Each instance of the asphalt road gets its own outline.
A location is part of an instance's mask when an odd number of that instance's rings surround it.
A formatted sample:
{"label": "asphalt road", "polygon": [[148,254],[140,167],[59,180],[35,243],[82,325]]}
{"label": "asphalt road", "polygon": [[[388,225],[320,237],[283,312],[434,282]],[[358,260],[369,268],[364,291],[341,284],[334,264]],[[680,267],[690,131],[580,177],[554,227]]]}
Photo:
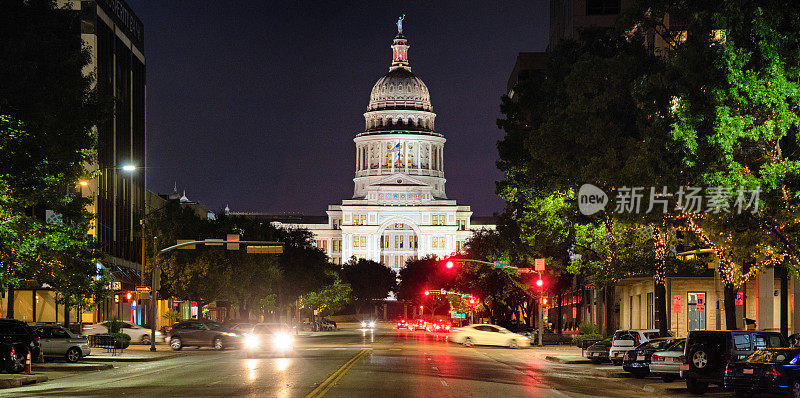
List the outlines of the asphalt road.
{"label": "asphalt road", "polygon": [[[486,347],[466,348],[446,341],[446,335],[380,329],[375,331],[345,330],[335,335],[300,338],[295,352],[285,357],[262,356],[250,359],[237,350],[219,352],[207,349],[184,349],[178,357],[151,362],[119,364],[114,369],[88,372],[47,372],[50,381],[36,385],[0,391],[0,396],[41,397],[113,397],[128,396],[169,397],[367,397],[371,398],[386,397],[616,397],[689,396],[680,381],[665,385],[656,379],[619,378],[619,372],[609,366],[557,364],[543,359],[548,351],[535,348],[514,350]],[[724,392],[714,392],[706,396],[730,396]]]}

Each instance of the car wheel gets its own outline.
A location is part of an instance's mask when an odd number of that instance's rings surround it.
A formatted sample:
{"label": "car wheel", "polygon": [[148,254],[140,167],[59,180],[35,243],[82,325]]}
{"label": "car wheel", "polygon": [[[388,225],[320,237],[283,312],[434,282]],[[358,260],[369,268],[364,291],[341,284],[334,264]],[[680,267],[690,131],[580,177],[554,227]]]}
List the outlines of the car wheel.
{"label": "car wheel", "polygon": [[81,350],[76,347],[73,347],[66,351],[65,357],[66,361],[71,363],[75,363],[76,362],[80,359],[82,355]]}
{"label": "car wheel", "polygon": [[213,342],[213,348],[216,350],[222,350],[225,348],[222,340],[220,337],[216,337]]}
{"label": "car wheel", "polygon": [[508,346],[508,348],[514,349],[519,348],[519,344],[516,339],[511,339],[513,340],[510,340],[507,346]]}
{"label": "car wheel", "polygon": [[23,371],[25,367],[26,360],[26,356],[20,355],[16,355],[8,365],[6,369],[7,373],[19,373]]}
{"label": "car wheel", "polygon": [[708,373],[714,369],[713,357],[710,355],[710,351],[703,346],[699,346],[689,351],[689,364],[691,369],[696,372],[702,374]]}
{"label": "car wheel", "polygon": [[687,390],[691,393],[697,395],[701,395],[705,393],[708,389],[708,383],[699,381],[693,378],[687,378],[686,380]]}
{"label": "car wheel", "polygon": [[662,381],[666,383],[670,383],[674,381],[677,378],[673,375],[665,375],[661,377]]}
{"label": "car wheel", "polygon": [[145,334],[146,335],[143,335],[141,339],[141,343],[145,345],[150,345],[151,343],[151,341],[149,335]]}
{"label": "car wheel", "polygon": [[470,337],[466,337],[463,342],[463,345],[466,347],[472,347],[474,344],[471,338]]}
{"label": "car wheel", "polygon": [[170,340],[170,346],[173,350],[178,351],[183,347],[181,339],[178,337],[176,337],[172,336]]}

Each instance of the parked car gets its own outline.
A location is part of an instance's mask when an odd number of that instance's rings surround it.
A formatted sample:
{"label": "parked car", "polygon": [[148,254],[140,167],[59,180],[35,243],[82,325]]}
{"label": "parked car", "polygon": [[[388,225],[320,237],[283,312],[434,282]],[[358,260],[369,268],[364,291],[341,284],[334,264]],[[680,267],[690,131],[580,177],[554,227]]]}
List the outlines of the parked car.
{"label": "parked car", "polygon": [[291,329],[288,325],[279,323],[257,323],[252,330],[244,335],[244,347],[248,357],[253,357],[260,353],[265,352],[273,354],[276,353],[284,353],[292,350],[294,346],[294,338],[291,333]]}
{"label": "parked car", "polygon": [[689,331],[684,352],[686,362],[681,365],[681,375],[686,381],[687,389],[694,394],[702,394],[706,392],[710,384],[724,385],[724,372],[728,363],[744,359],[758,349],[784,347],[789,343],[777,332],[747,331],[721,331],[701,330],[699,331]]}
{"label": "parked car", "polygon": [[27,356],[29,350],[32,358],[38,358],[41,353],[41,349],[40,338],[37,332],[26,323],[19,320],[2,318],[0,321],[0,343],[13,346],[15,349],[15,355],[25,357]]}
{"label": "parked car", "polygon": [[324,319],[322,320],[321,321],[321,326],[322,330],[331,331],[337,330],[337,325],[335,321],[328,319]]}
{"label": "parked car", "polygon": [[615,365],[620,365],[622,364],[625,353],[635,347],[650,340],[651,339],[661,337],[659,329],[635,329],[633,330],[617,330],[612,337],[612,345],[609,351],[609,360]]}
{"label": "parked car", "polygon": [[640,378],[647,376],[650,372],[651,357],[656,351],[667,348],[675,344],[678,340],[671,338],[656,338],[641,344],[634,349],[627,352],[624,356],[622,365],[624,370],[634,375],[635,377]]}
{"label": "parked car", "polygon": [[611,337],[606,339],[598,341],[591,345],[586,349],[584,354],[586,358],[590,360],[592,363],[597,364],[609,360],[609,351],[611,347],[612,341]]}
{"label": "parked car", "polygon": [[[151,330],[142,326],[126,322],[120,322],[122,327],[120,332],[129,335],[131,338],[131,342],[136,342],[147,345],[151,344],[150,336]],[[82,326],[82,334],[87,336],[92,335],[107,333],[109,332],[109,323],[112,321],[107,321],[95,324]],[[156,338],[156,342],[164,342],[165,340],[163,335],[160,331],[156,331],[155,334]]]}
{"label": "parked car", "polygon": [[800,354],[800,348],[770,348],[756,351],[743,360],[730,363],[726,366],[724,374],[724,387],[735,391],[737,396],[748,396],[753,393],[767,392],[772,393],[791,393],[793,397],[800,395],[800,366],[798,362]]}
{"label": "parked car", "polygon": [[661,377],[664,382],[672,382],[680,377],[680,365],[685,362],[684,349],[685,349],[686,339],[680,339],[675,344],[663,350],[657,351],[651,356],[651,361],[649,367],[651,373]]}
{"label": "parked car", "polygon": [[227,348],[240,346],[242,335],[235,333],[221,324],[216,322],[203,320],[189,320],[176,323],[170,330],[168,338],[168,342],[173,350],[180,350],[186,346],[197,346],[195,347],[210,346],[217,350],[222,350]]}
{"label": "parked car", "polygon": [[90,355],[91,350],[86,336],[78,335],[61,326],[55,325],[33,326],[40,337],[41,348],[44,358],[63,357],[68,362],[77,362],[83,357]]}
{"label": "parked car", "polygon": [[481,345],[486,345],[505,346],[511,348],[527,347],[530,346],[530,340],[526,337],[522,335],[514,333],[500,326],[487,324],[473,324],[454,330],[450,337],[451,342],[463,344],[464,346]]}
{"label": "parked car", "polygon": [[499,325],[504,327],[512,332],[523,335],[527,337],[532,338],[539,330],[535,328],[517,320],[513,320],[511,321],[504,322]]}

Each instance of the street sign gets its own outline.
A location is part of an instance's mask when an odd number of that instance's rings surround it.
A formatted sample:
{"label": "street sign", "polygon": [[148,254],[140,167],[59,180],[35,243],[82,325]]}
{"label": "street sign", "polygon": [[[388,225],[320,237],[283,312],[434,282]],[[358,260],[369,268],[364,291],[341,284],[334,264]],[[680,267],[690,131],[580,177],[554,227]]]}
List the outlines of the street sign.
{"label": "street sign", "polygon": [[735,305],[743,305],[744,303],[744,296],[743,292],[737,292],[736,298],[735,301]]}
{"label": "street sign", "polygon": [[534,264],[534,269],[537,271],[544,271],[545,269],[545,259],[543,258],[536,258]]}
{"label": "street sign", "polygon": [[206,239],[204,243],[205,245],[210,246],[221,246],[224,244],[224,240],[222,239]]}
{"label": "street sign", "polygon": [[534,269],[528,268],[517,268],[517,272],[520,273],[534,273],[535,271]]}
{"label": "street sign", "polygon": [[109,290],[119,291],[117,290],[122,290],[122,285],[120,281],[112,281],[111,284],[111,289]]}
{"label": "street sign", "polygon": [[150,292],[151,290],[150,286],[136,286],[136,291],[139,292]]}
{"label": "street sign", "polygon": [[696,311],[705,311],[705,294],[701,293],[698,293],[697,296],[696,301],[697,299],[696,306]]}
{"label": "street sign", "polygon": [[674,295],[673,298],[673,312],[679,313],[680,311],[681,313],[681,300],[682,296],[680,295]]}
{"label": "street sign", "polygon": [[[238,242],[240,239],[240,235],[238,234],[227,234],[226,241],[229,242]],[[239,246],[241,246],[237,243],[227,243],[226,247],[228,251],[229,250],[239,250]]]}
{"label": "street sign", "polygon": [[[184,250],[192,250],[196,249],[196,245],[194,244],[190,245],[183,246],[177,249]],[[194,241],[194,239],[178,239],[177,242],[177,244],[185,243]]]}
{"label": "street sign", "polygon": [[501,268],[505,268],[509,267],[509,263],[506,261],[494,261],[493,264],[493,268],[497,268],[497,269]]}
{"label": "street sign", "polygon": [[278,254],[283,253],[283,246],[246,246],[247,253],[254,254],[252,253],[261,254]]}

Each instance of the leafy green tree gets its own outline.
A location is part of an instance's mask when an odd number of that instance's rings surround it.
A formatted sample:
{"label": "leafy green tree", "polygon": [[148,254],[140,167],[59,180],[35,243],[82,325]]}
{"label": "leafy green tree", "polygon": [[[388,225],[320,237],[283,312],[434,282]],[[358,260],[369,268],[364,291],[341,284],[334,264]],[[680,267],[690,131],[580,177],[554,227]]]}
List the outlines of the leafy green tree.
{"label": "leafy green tree", "polygon": [[354,257],[343,265],[342,271],[344,278],[350,286],[352,290],[352,294],[356,308],[356,312],[360,314],[363,307],[388,297],[389,292],[394,289],[397,277],[395,272],[382,264],[370,260],[362,259],[357,259]]}
{"label": "leafy green tree", "polygon": [[333,272],[334,282],[317,290],[302,295],[299,300],[301,308],[312,310],[318,310],[320,315],[324,316],[333,314],[342,310],[352,299],[352,290],[350,285],[342,282],[338,274]]}

